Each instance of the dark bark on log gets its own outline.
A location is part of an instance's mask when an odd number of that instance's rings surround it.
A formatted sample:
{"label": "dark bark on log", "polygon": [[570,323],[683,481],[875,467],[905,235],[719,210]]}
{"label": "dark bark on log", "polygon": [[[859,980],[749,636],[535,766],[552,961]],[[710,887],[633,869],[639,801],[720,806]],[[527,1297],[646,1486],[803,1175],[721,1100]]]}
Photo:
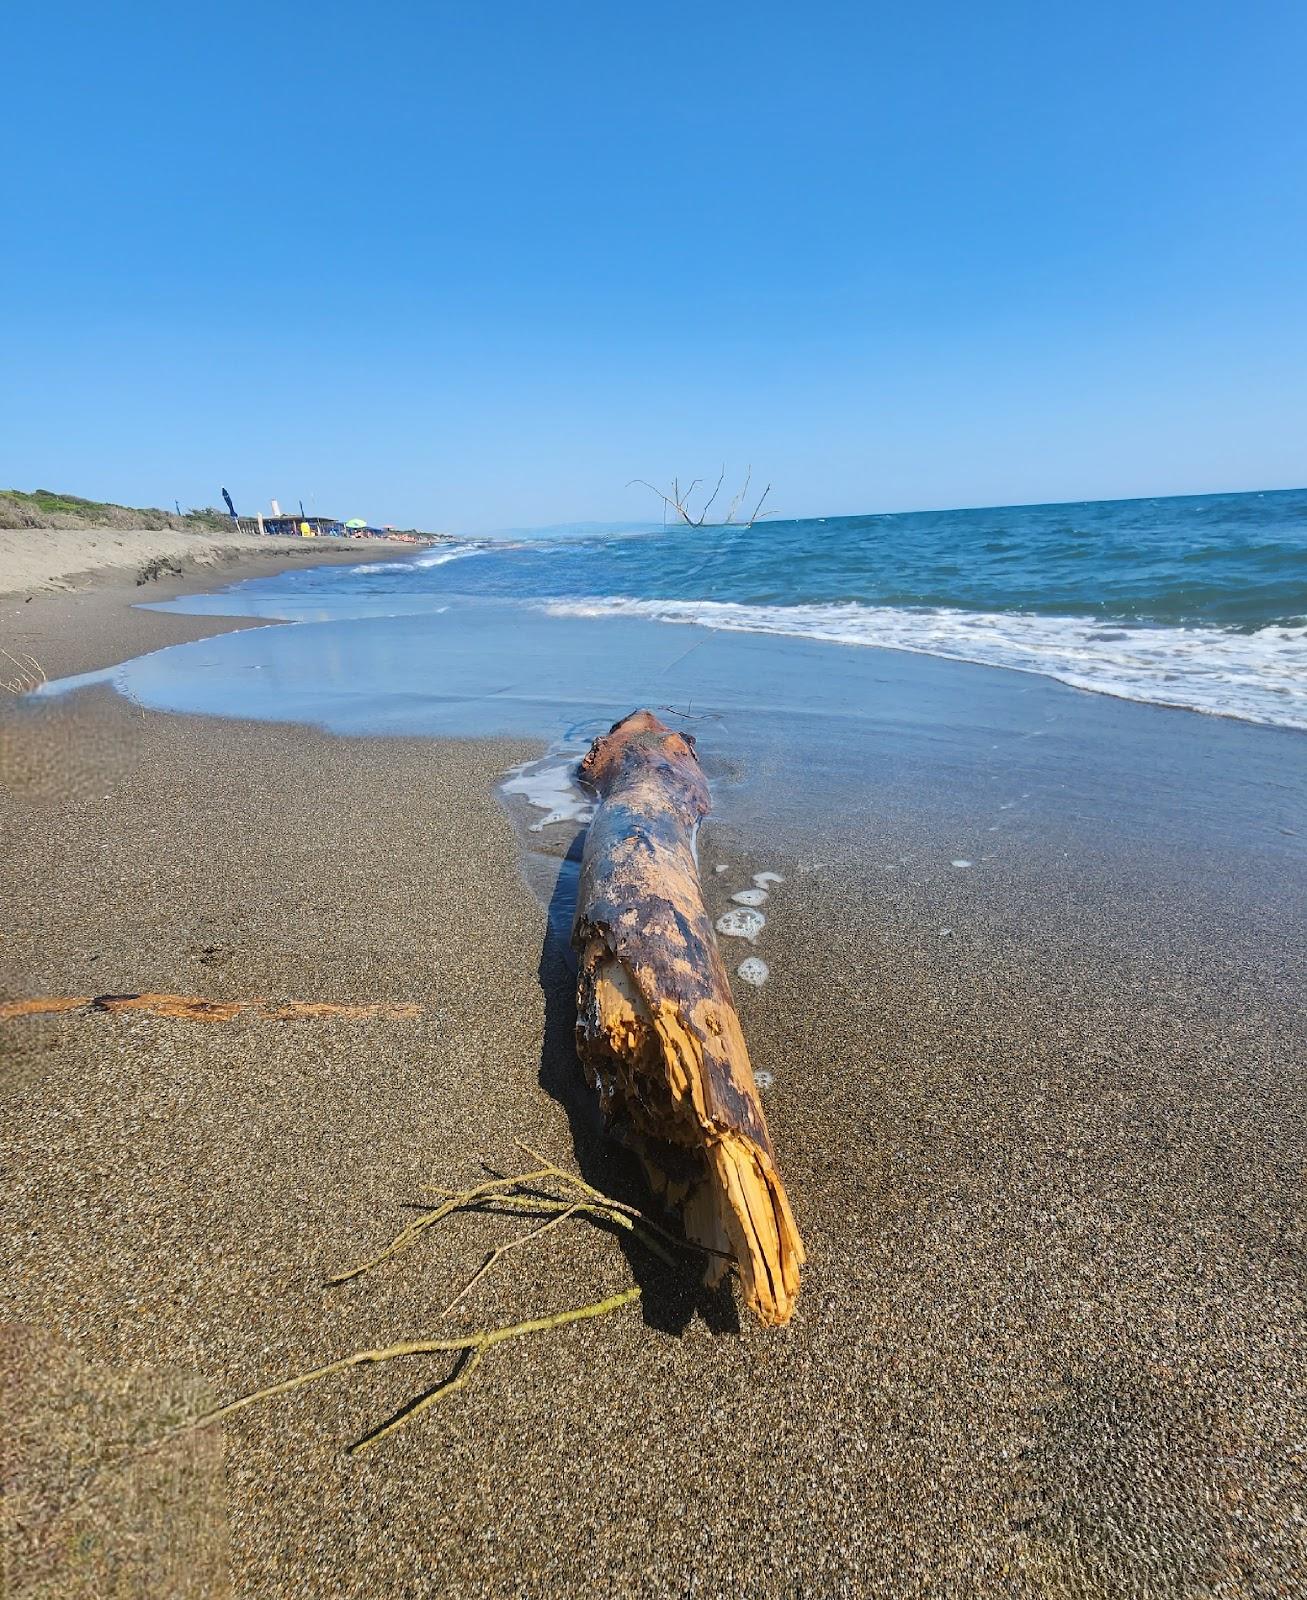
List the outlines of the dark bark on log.
{"label": "dark bark on log", "polygon": [[794,1310],[804,1252],[780,1177],[728,982],[702,895],[694,847],[695,829],[711,803],[691,738],[669,730],[648,711],[638,711],[596,741],[581,765],[580,776],[601,797],[584,849],[573,942],[579,956],[577,1050],[611,1130],[638,1154],[655,1192],[681,1213],[687,1236],[715,1251],[707,1281],[718,1282],[733,1259],[738,1269],[745,1301],[766,1325],[785,1324]]}

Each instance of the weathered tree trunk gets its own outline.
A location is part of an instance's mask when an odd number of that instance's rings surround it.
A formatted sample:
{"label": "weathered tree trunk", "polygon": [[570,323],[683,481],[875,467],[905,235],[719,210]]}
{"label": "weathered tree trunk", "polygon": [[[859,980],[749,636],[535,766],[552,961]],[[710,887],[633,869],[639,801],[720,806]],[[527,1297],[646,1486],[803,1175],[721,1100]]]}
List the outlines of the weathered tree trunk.
{"label": "weathered tree trunk", "polygon": [[780,1177],[730,988],[702,897],[694,845],[695,829],[711,805],[692,739],[669,730],[651,712],[637,711],[594,742],[579,771],[601,798],[584,849],[573,941],[579,957],[577,1043],[580,1057],[611,1130],[639,1155],[654,1190],[683,1215],[687,1236],[715,1251],[707,1281],[719,1282],[733,1258],[738,1267],[745,1301],[766,1325],[788,1322],[797,1297],[803,1248]]}

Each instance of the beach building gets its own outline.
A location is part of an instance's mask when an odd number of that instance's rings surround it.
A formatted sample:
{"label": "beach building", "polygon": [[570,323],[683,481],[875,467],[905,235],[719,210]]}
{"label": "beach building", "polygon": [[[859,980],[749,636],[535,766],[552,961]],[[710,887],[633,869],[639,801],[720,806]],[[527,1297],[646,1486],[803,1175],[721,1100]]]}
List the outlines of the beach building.
{"label": "beach building", "polygon": [[328,517],[291,515],[281,515],[259,517],[263,533],[274,536],[297,537],[346,537],[346,526],[337,519]]}
{"label": "beach building", "polygon": [[300,513],[283,513],[277,500],[272,500],[272,514],[260,514],[253,518],[236,518],[236,526],[246,531],[274,537],[309,538],[393,539],[418,544],[431,542],[422,535],[397,532],[392,528],[374,526],[360,518],[344,519]]}

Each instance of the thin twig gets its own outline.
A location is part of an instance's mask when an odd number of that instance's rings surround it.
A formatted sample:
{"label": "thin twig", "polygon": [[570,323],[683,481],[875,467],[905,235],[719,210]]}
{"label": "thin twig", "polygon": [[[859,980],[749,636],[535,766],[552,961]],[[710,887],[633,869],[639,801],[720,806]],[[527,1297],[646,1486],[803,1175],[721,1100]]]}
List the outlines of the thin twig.
{"label": "thin twig", "polygon": [[675,1247],[695,1251],[706,1248],[672,1234],[636,1208],[609,1197],[573,1175],[555,1168],[554,1174],[571,1188],[588,1198],[573,1203],[551,1196],[495,1196],[496,1202],[519,1210],[560,1209],[575,1203],[577,1210],[611,1222],[633,1233],[651,1253],[668,1266],[674,1266],[674,1261],[655,1236],[659,1236]]}
{"label": "thin twig", "polygon": [[735,513],[747,494],[751,479],[751,464],[747,469],[745,481],[743,486],[731,502],[725,522],[729,524],[733,522]]}
{"label": "thin twig", "polygon": [[578,1206],[574,1203],[568,1205],[537,1227],[493,1248],[487,1255],[481,1266],[475,1271],[441,1314],[442,1319],[447,1318],[503,1256],[520,1246],[537,1239],[577,1213]]}
{"label": "thin twig", "polygon": [[[325,1287],[336,1287],[356,1279],[413,1244],[425,1231],[457,1211],[475,1209],[490,1201],[514,1210],[559,1211],[570,1207],[602,1219],[607,1219],[633,1233],[651,1253],[669,1267],[675,1264],[659,1238],[677,1248],[717,1255],[722,1253],[675,1236],[636,1208],[609,1197],[574,1174],[550,1163],[536,1170],[515,1176],[498,1176],[464,1191],[451,1191],[432,1184],[430,1191],[443,1197],[440,1203],[408,1223],[376,1256],[326,1279]],[[551,1180],[560,1182],[586,1198],[578,1203],[550,1195],[528,1196],[510,1192]],[[544,1163],[545,1158],[528,1149],[532,1159]]]}
{"label": "thin twig", "polygon": [[[555,1166],[550,1169],[554,1175],[590,1196],[606,1210],[622,1213],[635,1221],[638,1233],[641,1227],[661,1237],[678,1248],[734,1259],[727,1253],[672,1234],[635,1207],[616,1200],[590,1185],[578,1176]],[[516,1145],[534,1160],[544,1163],[547,1159],[520,1140],[515,1140]]]}
{"label": "thin twig", "polygon": [[704,506],[699,516],[696,526],[702,526],[705,520],[708,511],[715,500],[724,480],[725,468],[723,464],[715,489]]}
{"label": "thin twig", "polygon": [[[475,1352],[479,1360],[489,1348],[510,1340],[603,1316],[629,1305],[641,1296],[640,1286],[633,1285],[601,1300],[546,1316],[450,1338],[406,1341],[387,1346],[366,1349],[252,1392],[201,1415],[189,1426],[202,1427],[225,1419],[261,1401],[295,1391],[333,1375],[365,1364],[380,1364],[404,1357],[463,1351]],[[466,1367],[455,1379],[427,1396],[421,1406],[403,1414],[396,1424],[452,1392],[467,1375]],[[363,1444],[374,1442],[379,1435],[371,1435]]]}
{"label": "thin twig", "polygon": [[[628,481],[626,487],[638,485],[648,488],[663,502],[665,510],[670,507],[683,522],[692,527],[703,527],[709,509],[716,499],[724,480],[725,470],[724,464],[715,487],[697,517],[691,513],[689,502],[695,490],[704,480],[697,478],[693,479],[685,491],[681,491],[678,477],[673,479],[670,495],[646,479],[636,478]],[[730,522],[736,508],[747,492],[749,480],[747,475],[744,487],[736,497],[726,521]]]}
{"label": "thin twig", "polygon": [[416,1219],[397,1234],[388,1246],[375,1257],[353,1268],[326,1279],[326,1286],[335,1287],[357,1278],[405,1248],[424,1231],[453,1212],[466,1206],[468,1202],[482,1195],[510,1189],[552,1175],[557,1169],[548,1166],[539,1172],[495,1180],[477,1186],[471,1190],[453,1196],[432,1211]]}
{"label": "thin twig", "polygon": [[453,1375],[413,1403],[404,1407],[385,1423],[347,1448],[350,1455],[363,1454],[407,1422],[464,1387],[470,1380],[484,1357],[484,1349],[478,1348],[469,1352],[466,1359]]}
{"label": "thin twig", "polygon": [[15,667],[19,669],[18,676],[14,678],[0,681],[0,688],[16,696],[25,695],[49,681],[47,675],[35,656],[25,652],[21,656],[17,656],[7,649],[0,649],[0,653]]}
{"label": "thin twig", "polygon": [[627,487],[638,484],[649,489],[663,501],[665,508],[672,508],[683,521],[690,522],[680,501],[676,483],[673,484],[673,494],[669,496],[647,480],[641,479],[634,479],[627,482]]}
{"label": "thin twig", "polygon": [[712,712],[695,713],[690,709],[681,710],[669,704],[664,704],[657,707],[657,708],[684,720],[722,720],[722,713]]}
{"label": "thin twig", "polygon": [[[355,1279],[404,1248],[441,1219],[466,1209],[532,1213],[545,1219],[526,1232],[494,1248],[440,1314],[447,1318],[505,1254],[533,1241],[575,1215],[583,1215],[627,1229],[666,1264],[674,1261],[659,1239],[678,1249],[721,1255],[719,1251],[675,1237],[632,1206],[616,1200],[517,1141],[538,1167],[514,1176],[498,1174],[463,1191],[432,1188],[442,1199],[400,1231],[386,1248],[370,1260],[327,1281],[335,1286]],[[357,1366],[385,1363],[410,1356],[459,1353],[466,1358],[444,1379],[349,1448],[354,1455],[368,1449],[470,1382],[488,1349],[508,1341],[603,1316],[632,1304],[643,1293],[637,1284],[602,1299],[545,1316],[456,1336],[407,1341],[363,1350],[251,1392],[201,1415],[179,1432],[223,1420],[256,1403],[290,1393]],[[144,1449],[163,1446],[175,1433],[155,1441]],[[548,1185],[562,1185],[564,1196],[549,1192]]]}

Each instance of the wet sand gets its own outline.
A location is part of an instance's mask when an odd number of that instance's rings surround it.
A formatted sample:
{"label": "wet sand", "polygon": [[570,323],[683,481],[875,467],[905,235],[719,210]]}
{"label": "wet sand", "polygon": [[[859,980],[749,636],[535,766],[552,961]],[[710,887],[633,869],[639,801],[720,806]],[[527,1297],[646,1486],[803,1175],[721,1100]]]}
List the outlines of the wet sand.
{"label": "wet sand", "polygon": [[[700,846],[714,911],[759,870],[781,871],[758,948],[773,976],[737,997],[810,1260],[796,1322],[780,1334],[737,1322],[732,1304],[578,1226],[503,1264],[451,1324],[476,1327],[573,1305],[641,1281],[640,1307],[491,1355],[470,1387],[363,1458],[342,1449],[443,1374],[426,1360],[341,1377],[141,1457],[123,1444],[211,1402],[363,1346],[441,1331],[438,1309],[512,1223],[465,1219],[347,1288],[324,1292],[321,1279],[387,1241],[424,1182],[473,1183],[478,1152],[511,1167],[517,1137],[638,1201],[634,1174],[593,1132],[570,1046],[570,980],[517,866],[517,842],[493,782],[536,748],[521,741],[348,739],[299,728],[142,712],[101,687],[40,708],[6,708],[2,984],[10,996],[168,990],[223,998],[419,1002],[414,1020],[197,1023],[80,1013],[0,1024],[3,1124],[8,1536],[12,1593],[140,1592],[215,1595],[1289,1595],[1304,1584],[1303,1479],[1304,876],[1291,834],[1195,856],[1136,826],[1128,842],[1027,814],[1018,850],[961,868],[955,816],[814,807],[806,832],[708,822]],[[76,629],[47,643],[51,677],[211,631],[216,620],[130,611],[113,598],[87,601]],[[1048,757],[1049,792],[1067,777]]]}

